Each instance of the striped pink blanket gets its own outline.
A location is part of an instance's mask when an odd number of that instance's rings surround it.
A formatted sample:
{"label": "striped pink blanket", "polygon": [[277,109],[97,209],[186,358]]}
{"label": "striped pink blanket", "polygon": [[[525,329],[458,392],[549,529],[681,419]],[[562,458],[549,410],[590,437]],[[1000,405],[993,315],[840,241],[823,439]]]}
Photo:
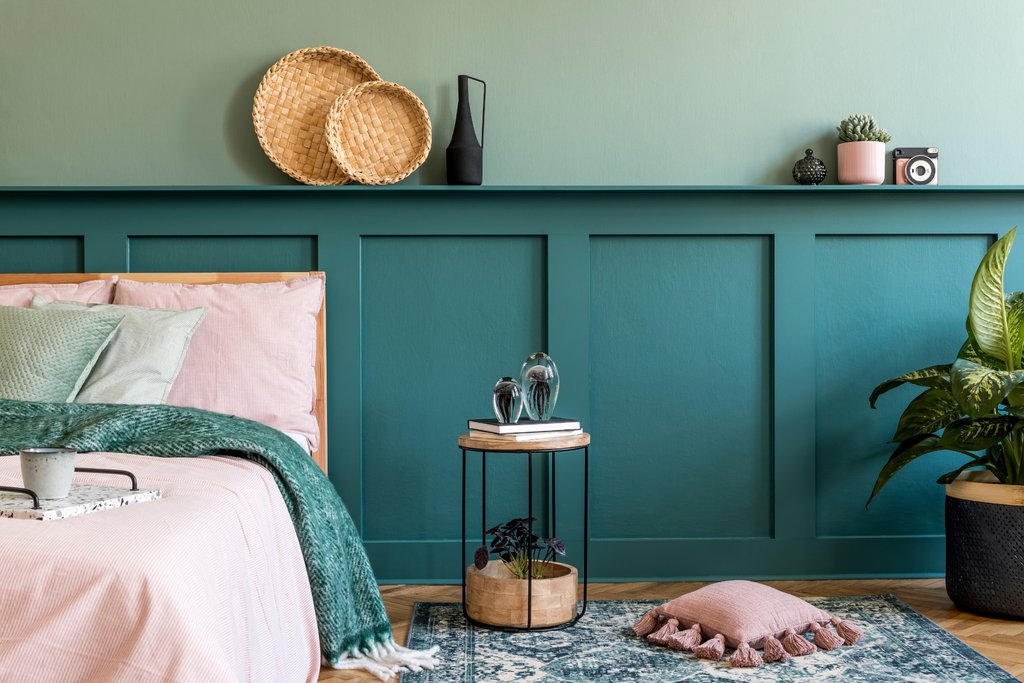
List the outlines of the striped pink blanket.
{"label": "striped pink blanket", "polygon": [[[143,488],[163,489],[162,500],[57,521],[0,519],[0,680],[26,683],[130,681],[169,682],[316,681],[320,660],[316,619],[303,557],[288,513],[272,477],[258,465],[236,458],[163,458],[98,453],[79,455],[77,465],[133,470]],[[0,458],[0,485],[21,486],[18,456]],[[125,478],[79,473],[77,481],[123,486]]]}

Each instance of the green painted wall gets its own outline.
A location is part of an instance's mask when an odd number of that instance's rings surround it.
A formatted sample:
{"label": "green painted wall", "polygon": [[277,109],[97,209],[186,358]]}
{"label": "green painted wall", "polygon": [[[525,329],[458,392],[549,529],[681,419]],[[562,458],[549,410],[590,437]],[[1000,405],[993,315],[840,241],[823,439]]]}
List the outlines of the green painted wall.
{"label": "green painted wall", "polygon": [[45,0],[0,0],[0,185],[99,184],[274,184],[291,182],[263,157],[250,127],[251,97],[262,74],[280,55],[298,48],[326,43],[352,50],[367,59],[385,78],[406,84],[422,98],[434,121],[435,147],[425,167],[406,182],[432,184],[444,182],[444,150],[451,132],[455,75],[467,71],[491,84],[485,181],[492,184],[789,184],[791,164],[811,145],[832,168],[835,156],[833,126],[849,112],[870,112],[895,136],[892,145],[940,147],[940,180],[950,184],[1006,184],[1024,179],[1024,139],[1018,134],[1024,94],[1018,84],[1024,57],[1024,8],[1016,0],[904,2],[868,0],[852,4],[811,0],[521,0],[517,2],[281,0]]}
{"label": "green painted wall", "polygon": [[[470,558],[459,557],[461,460],[457,442],[468,418],[489,415],[491,386],[499,376],[516,373],[527,353],[546,348],[562,374],[557,413],[580,418],[593,437],[590,458],[590,577],[597,580],[935,575],[944,567],[943,490],[933,480],[961,459],[940,453],[908,465],[866,510],[863,503],[893,445],[887,444],[904,406],[921,389],[900,386],[870,410],[867,399],[876,383],[906,371],[951,360],[960,346],[971,278],[986,245],[1024,216],[1024,188],[944,188],[398,188],[0,189],[0,272],[67,271],[326,270],[329,475],[358,523],[377,577],[388,582],[454,581]],[[488,455],[487,526],[527,513],[527,460],[516,453]],[[582,453],[558,455],[557,529],[579,565],[582,545]],[[468,461],[470,549],[480,537],[480,456],[472,453]],[[538,456],[533,464],[536,515],[543,526],[553,515],[540,494],[552,469]],[[1008,267],[1007,289],[1024,289],[1024,250],[1019,243]]]}

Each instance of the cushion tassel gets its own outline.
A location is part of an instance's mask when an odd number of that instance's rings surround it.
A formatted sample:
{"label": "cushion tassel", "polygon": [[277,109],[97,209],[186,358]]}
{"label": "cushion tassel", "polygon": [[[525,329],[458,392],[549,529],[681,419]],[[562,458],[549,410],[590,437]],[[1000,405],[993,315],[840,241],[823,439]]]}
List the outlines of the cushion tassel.
{"label": "cushion tassel", "polygon": [[670,618],[660,630],[647,636],[647,640],[652,643],[659,645],[665,645],[668,638],[678,632],[678,620],[674,618]]}
{"label": "cushion tassel", "polygon": [[745,642],[741,642],[735,652],[730,656],[729,660],[731,667],[738,667],[749,668],[758,667],[763,664],[763,660],[760,654]]}
{"label": "cushion tassel", "polygon": [[853,645],[860,641],[863,637],[863,630],[857,625],[851,622],[840,619],[836,617],[832,617],[831,622],[838,634],[846,645]]}
{"label": "cushion tassel", "polygon": [[791,655],[785,650],[781,642],[773,635],[768,635],[764,641],[764,653],[763,660],[766,662],[785,662],[791,659]]}
{"label": "cushion tassel", "polygon": [[809,627],[813,634],[813,643],[820,649],[826,651],[831,651],[843,645],[843,639],[828,628],[828,625],[822,626],[816,622],[812,622]]}
{"label": "cushion tassel", "polygon": [[657,612],[652,609],[645,614],[633,627],[633,630],[636,635],[641,637],[653,632],[659,627],[659,616]]}
{"label": "cushion tassel", "polygon": [[695,623],[688,629],[680,631],[668,638],[665,644],[671,649],[687,651],[691,651],[701,643],[702,633],[700,623]]}
{"label": "cushion tassel", "polygon": [[817,650],[816,646],[807,640],[801,635],[796,634],[794,630],[792,628],[785,630],[785,634],[781,642],[785,650],[790,654],[794,656],[802,656],[812,654]]}
{"label": "cushion tassel", "polygon": [[716,634],[713,638],[706,641],[693,649],[693,654],[700,659],[706,659],[715,661],[720,660],[724,653],[724,636],[721,634]]}

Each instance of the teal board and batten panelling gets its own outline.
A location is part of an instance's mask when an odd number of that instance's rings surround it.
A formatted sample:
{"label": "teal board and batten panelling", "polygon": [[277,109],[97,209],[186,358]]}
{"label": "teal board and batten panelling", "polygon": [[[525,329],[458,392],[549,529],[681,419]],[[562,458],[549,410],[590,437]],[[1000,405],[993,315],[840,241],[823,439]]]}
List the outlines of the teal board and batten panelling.
{"label": "teal board and batten panelling", "polygon": [[299,272],[317,269],[316,236],[296,234],[285,236],[190,236],[186,239],[180,236],[129,236],[129,267],[136,272],[247,272],[280,271]]}
{"label": "teal board and batten panelling", "polygon": [[593,483],[592,534],[598,538],[634,539],[669,533],[682,538],[771,537],[771,331],[770,236],[620,235],[591,238],[590,429],[601,464]]}
{"label": "teal board and batten panelling", "polygon": [[84,260],[83,238],[79,236],[58,236],[50,237],[18,236],[16,237],[4,237],[0,245],[2,257],[6,263],[16,264],[30,272],[40,271],[45,272],[82,272]]}
{"label": "teal board and batten panelling", "polygon": [[[364,453],[379,454],[363,461],[363,525],[365,538],[391,542],[435,540],[439,528],[450,531],[461,490],[451,438],[465,431],[466,416],[485,416],[489,389],[499,376],[517,374],[521,350],[545,347],[545,238],[536,236],[398,237],[365,237],[362,242],[362,424]],[[522,472],[509,457],[492,456],[487,473],[492,485],[490,507],[496,520],[524,516],[527,503],[524,486],[502,485]],[[469,504],[479,510],[478,486]],[[449,444],[439,453],[438,444]]]}
{"label": "teal board and batten panelling", "polygon": [[[922,389],[905,384],[879,399],[878,410],[871,410],[864,398],[882,380],[913,369],[950,361],[950,351],[964,342],[964,303],[969,295],[970,277],[990,242],[986,235],[957,236],[901,235],[879,236],[820,236],[816,242],[815,274],[816,380],[816,517],[818,534],[828,536],[943,534],[943,521],[940,515],[906,515],[906,509],[924,509],[941,503],[942,491],[934,482],[942,474],[956,468],[965,458],[955,453],[938,454],[913,464],[908,476],[895,477],[871,506],[871,514],[862,514],[866,493],[873,486],[877,472],[863,466],[865,462],[877,462],[890,454],[898,413]],[[858,458],[842,457],[849,452],[858,453]]]}
{"label": "teal board and batten panelling", "polygon": [[[515,373],[526,354],[543,347],[557,359],[562,378],[558,414],[580,417],[591,433],[591,579],[627,580],[732,577],[931,575],[943,572],[942,489],[930,482],[950,459],[913,463],[867,511],[863,505],[899,413],[913,389],[899,389],[870,411],[866,399],[874,384],[902,371],[951,359],[961,341],[967,293],[976,261],[993,238],[1024,218],[1024,188],[794,188],[444,188],[407,186],[402,188],[13,188],[0,191],[0,272],[322,270],[327,272],[330,475],[359,525],[381,581],[445,582],[459,577],[460,454],[455,443],[467,417],[488,415],[490,388],[499,375]],[[490,456],[488,471],[488,522],[523,513],[526,466],[522,456]],[[580,561],[582,456],[565,453],[558,462],[558,529]],[[1024,246],[1011,257],[1008,286],[1024,290]],[[539,457],[533,472],[539,490],[550,473]],[[479,458],[469,457],[469,482],[479,482]],[[470,547],[476,544],[479,516],[470,517]],[[535,512],[543,523],[550,511],[538,501]]]}

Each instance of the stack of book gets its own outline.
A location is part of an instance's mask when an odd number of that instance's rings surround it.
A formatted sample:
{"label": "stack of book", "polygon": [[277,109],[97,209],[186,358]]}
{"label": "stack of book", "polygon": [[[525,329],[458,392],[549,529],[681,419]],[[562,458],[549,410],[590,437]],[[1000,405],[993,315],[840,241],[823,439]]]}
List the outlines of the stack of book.
{"label": "stack of book", "polygon": [[550,439],[578,435],[583,433],[580,422],[572,419],[554,417],[545,421],[536,421],[528,419],[521,419],[516,423],[500,423],[494,418],[469,420],[468,425],[471,436],[484,437],[489,439],[522,442]]}

